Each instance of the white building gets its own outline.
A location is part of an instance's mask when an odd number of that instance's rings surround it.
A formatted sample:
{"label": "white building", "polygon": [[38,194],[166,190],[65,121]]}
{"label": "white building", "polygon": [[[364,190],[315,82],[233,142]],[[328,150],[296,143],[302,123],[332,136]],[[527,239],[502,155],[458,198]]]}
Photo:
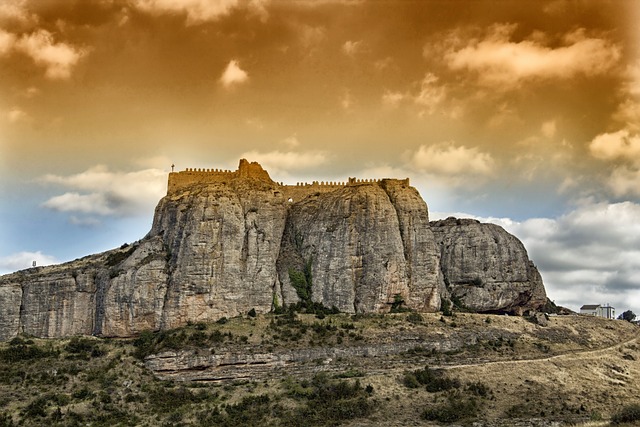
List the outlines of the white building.
{"label": "white building", "polygon": [[580,314],[590,315],[610,319],[615,319],[615,308],[608,304],[603,305],[583,305],[580,309]]}

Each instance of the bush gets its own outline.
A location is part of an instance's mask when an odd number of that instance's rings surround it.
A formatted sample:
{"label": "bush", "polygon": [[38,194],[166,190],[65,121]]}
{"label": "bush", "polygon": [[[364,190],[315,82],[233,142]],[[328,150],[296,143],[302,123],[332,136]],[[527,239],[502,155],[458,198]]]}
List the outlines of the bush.
{"label": "bush", "polygon": [[416,312],[412,312],[408,315],[407,316],[407,321],[408,321],[415,324],[417,323],[421,323],[424,319],[423,320],[423,316]]}
{"label": "bush", "polygon": [[635,422],[640,421],[640,404],[633,404],[624,407],[619,411],[612,416],[611,421],[612,424],[631,423]]}
{"label": "bush", "polygon": [[101,349],[98,343],[93,340],[87,338],[73,337],[65,347],[66,351],[80,358],[87,360],[92,357],[100,357],[105,355],[107,353],[102,349]]}
{"label": "bush", "polygon": [[453,379],[445,377],[443,373],[439,371],[434,371],[427,366],[423,369],[405,373],[403,380],[403,384],[409,388],[416,388],[423,384],[428,392],[436,392],[450,390],[454,388],[459,388],[461,385],[459,379],[455,378]]}
{"label": "bush", "polygon": [[441,301],[441,311],[444,316],[452,316],[453,314],[451,310],[451,302],[447,299],[442,298]]}
{"label": "bush", "polygon": [[459,420],[473,418],[477,417],[478,411],[478,406],[475,399],[467,399],[457,392],[456,393],[452,393],[447,396],[447,402],[434,407],[425,409],[421,415],[424,420],[435,421],[446,423],[451,423]]}
{"label": "bush", "polygon": [[394,300],[391,306],[390,312],[393,313],[400,313],[410,311],[410,309],[405,306],[405,301],[401,295],[399,294],[394,294]]}

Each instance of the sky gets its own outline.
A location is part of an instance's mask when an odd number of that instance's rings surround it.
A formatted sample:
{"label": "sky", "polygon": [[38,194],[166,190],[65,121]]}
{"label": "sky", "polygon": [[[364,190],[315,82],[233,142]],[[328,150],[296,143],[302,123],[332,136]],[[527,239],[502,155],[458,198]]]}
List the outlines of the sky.
{"label": "sky", "polygon": [[347,178],[409,177],[429,206],[432,220],[457,215],[498,223],[522,240],[542,274],[549,298],[576,311],[583,304],[612,304],[619,313],[630,308],[640,315],[640,29],[640,1],[526,0],[2,0],[0,6],[0,273],[78,258],[138,240],[149,231],[156,203],[165,194],[168,171],[195,167],[235,169],[240,158],[261,162],[276,182],[343,181]]}

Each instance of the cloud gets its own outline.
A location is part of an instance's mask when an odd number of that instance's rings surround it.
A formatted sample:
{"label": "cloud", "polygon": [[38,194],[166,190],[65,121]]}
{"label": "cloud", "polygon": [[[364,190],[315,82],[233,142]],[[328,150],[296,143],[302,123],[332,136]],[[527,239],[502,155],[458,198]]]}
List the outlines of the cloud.
{"label": "cloud", "polygon": [[240,4],[240,0],[134,0],[133,4],[139,9],[152,14],[186,14],[187,20],[187,25],[196,24],[208,21],[213,21],[218,19],[223,16],[227,15]]}
{"label": "cloud", "polygon": [[350,56],[354,56],[363,50],[363,42],[361,41],[357,41],[347,40],[342,46],[342,51],[345,55]]}
{"label": "cloud", "polygon": [[607,180],[607,186],[611,189],[614,196],[621,197],[629,195],[636,196],[640,196],[640,169],[626,166],[619,166],[614,169]]}
{"label": "cloud", "polygon": [[112,215],[116,212],[115,208],[111,207],[106,195],[99,193],[93,193],[84,195],[76,192],[69,192],[58,196],[52,197],[42,204],[43,207],[61,212],[78,212],[87,214]]}
{"label": "cloud", "polygon": [[439,78],[431,73],[427,73],[421,82],[420,87],[420,91],[415,95],[414,100],[415,103],[421,106],[426,107],[429,114],[433,114],[437,108],[443,101],[445,98],[445,88],[439,85],[438,84]]}
{"label": "cloud", "polygon": [[597,158],[606,160],[625,159],[637,162],[640,162],[640,135],[634,134],[633,136],[628,130],[624,129],[619,131],[611,133],[604,133],[597,136],[593,139],[589,146],[590,151],[593,156]]}
{"label": "cloud", "polygon": [[222,85],[226,88],[230,88],[243,83],[247,82],[249,78],[247,72],[241,69],[237,60],[231,60],[228,64],[219,80]]}
{"label": "cloud", "polygon": [[551,121],[544,122],[541,127],[541,131],[542,133],[545,137],[550,139],[554,137],[556,133],[557,129],[556,123],[555,120],[549,120]]}
{"label": "cloud", "polygon": [[468,148],[462,145],[458,146],[451,142],[427,146],[422,144],[417,151],[411,155],[410,163],[412,167],[426,173],[445,176],[466,176],[470,175],[481,176],[487,176],[493,173],[495,161],[491,155],[487,153],[480,152],[478,148]]}
{"label": "cloud", "polygon": [[294,148],[300,145],[300,142],[297,137],[297,134],[294,133],[294,134],[282,140],[281,143],[288,148]]}
{"label": "cloud", "polygon": [[386,90],[382,96],[382,100],[383,104],[389,106],[396,109],[405,98],[404,94],[400,92]]}
{"label": "cloud", "polygon": [[267,6],[271,0],[133,0],[133,5],[144,12],[156,15],[167,14],[176,14],[186,15],[186,25],[195,25],[210,21],[216,21],[228,15],[238,9],[244,9],[257,16],[264,22],[268,17]]}
{"label": "cloud", "polygon": [[536,33],[528,39],[517,41],[512,41],[517,25],[510,24],[493,25],[481,38],[470,38],[466,45],[460,46],[460,39],[450,38],[448,47],[444,55],[445,61],[450,69],[460,71],[468,71],[476,74],[479,82],[488,86],[510,88],[526,81],[549,79],[570,79],[580,75],[589,77],[607,74],[621,59],[621,48],[609,40],[596,37],[589,37],[584,29],[579,29],[567,34],[560,40],[561,46],[551,47],[546,43],[542,34]]}
{"label": "cloud", "polygon": [[632,96],[640,96],[640,59],[634,63],[628,66],[626,73],[627,80],[625,84],[625,89],[628,94]]}
{"label": "cloud", "polygon": [[70,224],[78,226],[91,228],[96,227],[102,225],[102,221],[94,217],[90,216],[85,217],[81,217],[74,215],[70,215],[69,220]]}
{"label": "cloud", "polygon": [[439,77],[428,71],[420,81],[414,82],[414,85],[417,89],[403,93],[398,91],[392,91],[386,90],[382,96],[382,101],[383,105],[395,108],[399,107],[405,100],[420,108],[420,115],[431,115],[438,111],[445,111],[444,104],[446,99],[447,91],[446,86],[439,84]]}
{"label": "cloud", "polygon": [[14,34],[7,32],[0,28],[0,56],[6,55],[10,53],[14,47],[16,39],[16,37]]}
{"label": "cloud", "polygon": [[328,161],[327,153],[321,151],[303,152],[301,153],[289,151],[272,151],[264,153],[254,150],[240,154],[240,158],[244,158],[250,161],[257,161],[267,170],[271,173],[288,175],[289,172],[295,172],[320,166]]}
{"label": "cloud", "polygon": [[26,6],[26,0],[11,0],[0,3],[0,23],[9,22],[16,22],[20,24],[32,24],[37,22],[37,16],[30,13]]}
{"label": "cloud", "polygon": [[[507,218],[475,218],[485,222],[498,224],[522,240],[531,258],[540,270],[549,297],[557,303],[578,310],[582,304],[612,303],[619,314],[628,308],[640,313],[640,224],[640,205],[632,202],[610,203],[587,201],[566,214],[555,218],[535,218],[520,222]],[[457,214],[462,217],[471,215]],[[443,218],[447,214],[438,214]]]}
{"label": "cloud", "polygon": [[349,90],[346,90],[340,98],[339,101],[340,101],[340,105],[344,111],[350,111],[352,108],[354,104],[354,98]]}
{"label": "cloud", "polygon": [[13,107],[7,114],[7,119],[8,119],[10,123],[15,123],[23,121],[28,121],[29,119],[29,115],[18,107]]}
{"label": "cloud", "polygon": [[599,159],[611,161],[624,161],[628,164],[614,166],[611,174],[607,177],[605,182],[608,187],[616,197],[630,196],[640,196],[640,135],[631,133],[629,130],[624,129],[619,131],[611,133],[604,133],[595,137],[589,146],[591,155]]}
{"label": "cloud", "polygon": [[630,99],[626,99],[618,105],[618,106],[612,117],[616,121],[622,124],[626,128],[635,131],[640,131],[640,102]]}
{"label": "cloud", "polygon": [[33,33],[24,35],[20,39],[15,42],[15,48],[28,56],[37,64],[46,68],[45,76],[50,79],[69,79],[72,70],[77,64],[80,59],[87,51],[62,42],[56,43],[51,33],[46,30],[42,29]]}
{"label": "cloud", "polygon": [[40,178],[40,183],[60,185],[71,190],[60,195],[51,197],[41,205],[45,208],[61,212],[106,216],[133,216],[150,213],[158,200],[166,194],[166,184],[167,174],[161,169],[147,169],[131,172],[113,172],[103,165],[98,165],[80,173],[67,176],[48,174]]}
{"label": "cloud", "polygon": [[37,266],[43,266],[60,263],[55,257],[44,254],[40,251],[32,252],[26,252],[24,251],[11,254],[0,258],[0,274],[3,274],[32,267],[33,260],[35,261]]}

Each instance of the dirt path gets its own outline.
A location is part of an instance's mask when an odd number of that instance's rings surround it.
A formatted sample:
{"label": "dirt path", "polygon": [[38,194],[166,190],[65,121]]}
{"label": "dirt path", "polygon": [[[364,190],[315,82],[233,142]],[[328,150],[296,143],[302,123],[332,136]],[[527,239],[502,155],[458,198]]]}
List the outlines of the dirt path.
{"label": "dirt path", "polygon": [[639,338],[633,338],[624,342],[612,345],[612,346],[594,350],[587,350],[560,354],[548,357],[542,358],[507,360],[491,361],[476,363],[449,365],[443,365],[431,366],[434,368],[448,370],[473,367],[498,365],[523,364],[537,362],[543,362],[588,356],[594,356],[600,354],[606,353],[619,348],[633,343],[637,343]]}

